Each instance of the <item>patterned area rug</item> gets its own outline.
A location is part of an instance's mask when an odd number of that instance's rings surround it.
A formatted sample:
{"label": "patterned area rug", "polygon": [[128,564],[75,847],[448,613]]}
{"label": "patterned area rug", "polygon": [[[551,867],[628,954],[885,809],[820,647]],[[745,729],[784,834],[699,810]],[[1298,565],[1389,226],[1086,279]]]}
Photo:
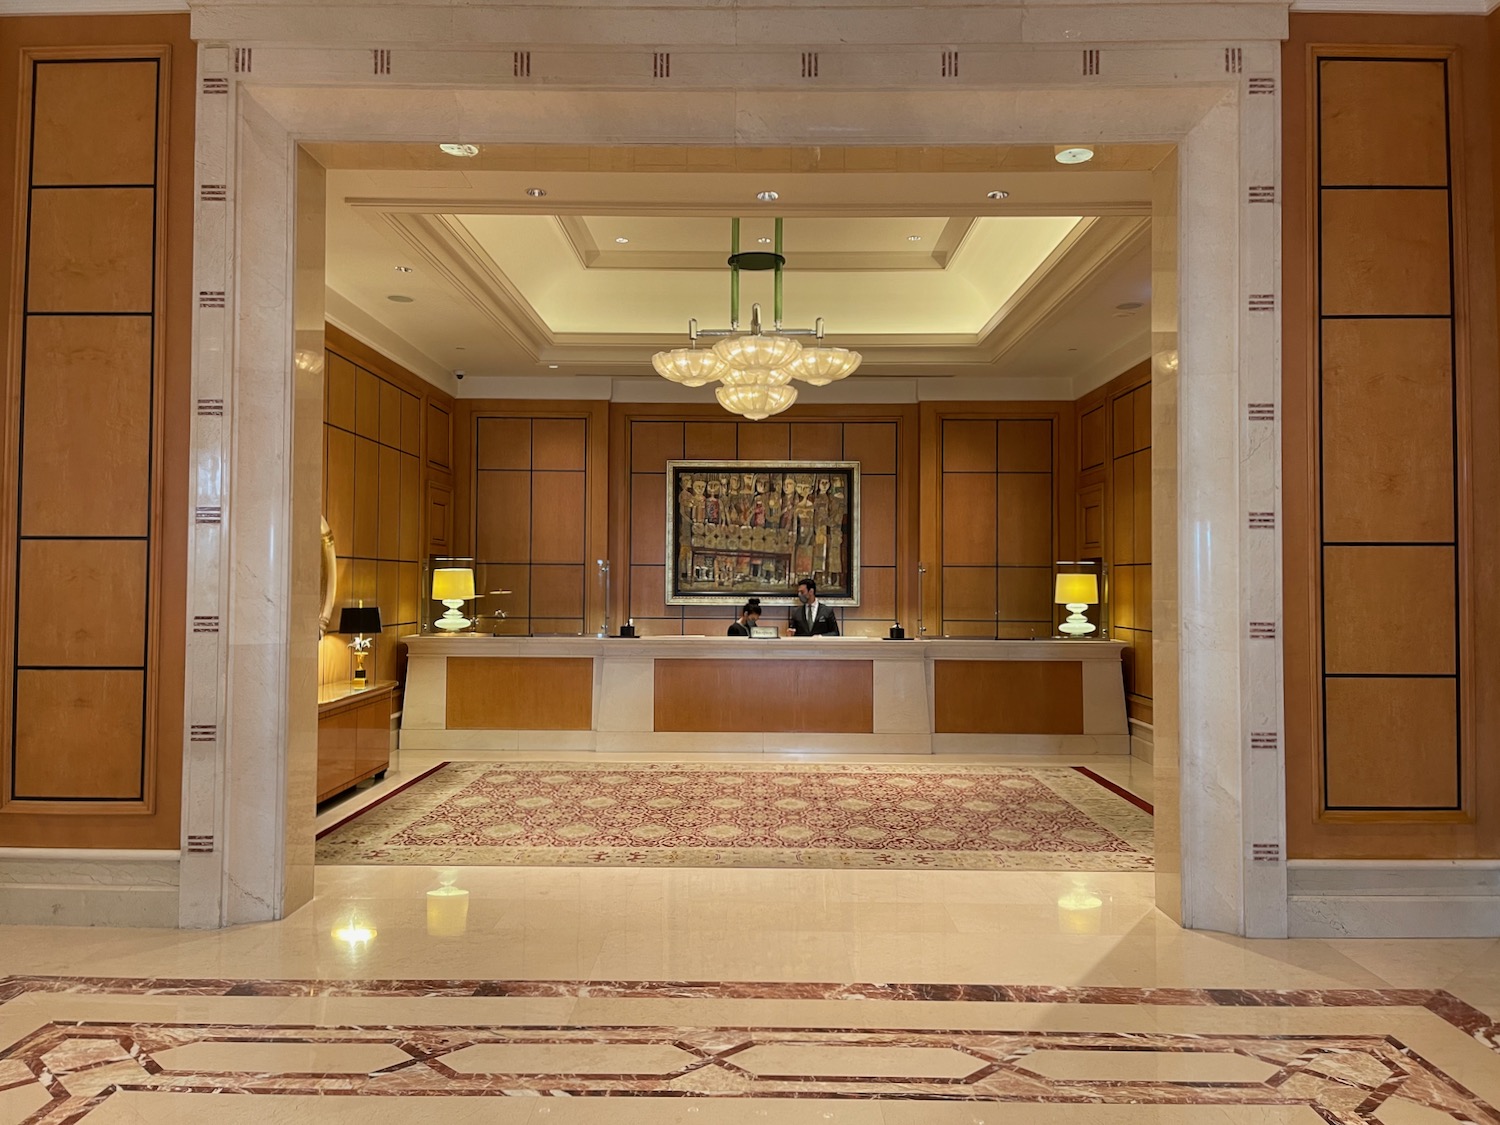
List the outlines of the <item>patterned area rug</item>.
{"label": "patterned area rug", "polygon": [[1152,819],[1147,813],[1071,768],[830,764],[566,763],[451,763],[329,832],[318,844],[317,861],[324,864],[675,866],[735,867],[1149,870],[1152,866]]}

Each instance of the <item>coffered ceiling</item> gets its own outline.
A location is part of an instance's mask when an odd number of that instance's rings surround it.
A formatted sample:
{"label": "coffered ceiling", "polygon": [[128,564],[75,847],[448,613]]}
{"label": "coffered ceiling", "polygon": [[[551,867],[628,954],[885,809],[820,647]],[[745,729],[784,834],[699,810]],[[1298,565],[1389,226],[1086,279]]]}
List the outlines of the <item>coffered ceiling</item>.
{"label": "coffered ceiling", "polygon": [[[855,379],[965,377],[1010,384],[1046,382],[1058,397],[1071,397],[1146,356],[1149,349],[1149,168],[1164,155],[1159,146],[1116,147],[1091,165],[1063,169],[1044,151],[1014,149],[966,170],[851,170],[826,167],[688,170],[683,149],[660,159],[680,165],[653,170],[641,150],[592,150],[582,170],[543,148],[476,161],[440,155],[436,146],[329,146],[312,150],[328,167],[328,317],[441,384],[461,369],[494,391],[490,377],[558,379],[579,376],[653,380],[651,353],[685,344],[689,318],[709,329],[729,322],[731,218],[739,217],[741,250],[772,250],[777,216],[784,218],[784,324],[803,328],[824,317],[829,342],[858,349],[866,358]],[[741,323],[748,322],[753,301],[772,318],[772,273],[741,271]]]}

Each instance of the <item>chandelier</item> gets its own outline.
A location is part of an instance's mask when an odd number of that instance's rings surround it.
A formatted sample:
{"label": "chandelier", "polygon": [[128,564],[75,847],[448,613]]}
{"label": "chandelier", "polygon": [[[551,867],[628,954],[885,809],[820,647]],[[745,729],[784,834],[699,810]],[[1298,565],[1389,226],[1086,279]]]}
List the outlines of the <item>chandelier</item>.
{"label": "chandelier", "polygon": [[[716,398],[725,409],[757,422],[789,408],[798,398],[794,380],[820,387],[844,378],[858,368],[862,357],[851,349],[823,346],[824,328],[821,316],[811,329],[791,329],[782,326],[783,294],[783,219],[775,219],[774,251],[740,251],[740,219],[732,219],[729,329],[699,329],[696,319],[689,319],[689,347],[656,353],[651,362],[660,376],[686,387],[699,387],[717,381]],[[748,331],[741,331],[739,320],[739,273],[742,269],[755,271],[774,270],[774,315],[770,332],[763,332],[759,304],[753,304]],[[712,348],[698,349],[699,339],[716,338]],[[813,337],[817,343],[805,346],[792,337]]]}

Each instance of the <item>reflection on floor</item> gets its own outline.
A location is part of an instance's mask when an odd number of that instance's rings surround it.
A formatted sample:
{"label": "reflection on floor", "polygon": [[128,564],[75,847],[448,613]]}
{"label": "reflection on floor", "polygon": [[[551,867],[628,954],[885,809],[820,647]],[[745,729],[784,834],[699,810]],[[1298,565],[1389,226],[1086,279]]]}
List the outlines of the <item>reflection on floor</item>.
{"label": "reflection on floor", "polygon": [[[1183,930],[1154,908],[1147,872],[320,866],[314,901],[281,922],[210,932],[0,927],[0,1023],[0,1123],[399,1125],[416,1122],[558,1125],[1088,1125],[1499,1125],[1500,941],[1257,941]],[[1120,783],[1131,782],[1128,763],[1089,765]]]}
{"label": "reflection on floor", "polygon": [[555,762],[510,758],[497,763],[449,762],[320,838],[319,863],[801,867],[1149,870],[1154,831],[1149,805],[1088,770],[983,764],[899,765],[856,763]]}

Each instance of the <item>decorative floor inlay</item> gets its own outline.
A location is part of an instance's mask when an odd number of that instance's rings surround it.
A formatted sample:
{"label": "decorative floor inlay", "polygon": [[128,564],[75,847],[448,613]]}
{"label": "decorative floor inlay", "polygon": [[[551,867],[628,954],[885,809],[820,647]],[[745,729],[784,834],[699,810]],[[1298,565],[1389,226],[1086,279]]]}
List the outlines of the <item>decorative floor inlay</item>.
{"label": "decorative floor inlay", "polygon": [[1150,870],[1152,863],[1153,823],[1147,812],[1075,769],[962,765],[609,763],[450,763],[389,800],[356,815],[318,841],[317,861],[326,864],[691,866],[744,867]]}
{"label": "decorative floor inlay", "polygon": [[[316,1108],[295,1109],[297,1097],[433,1097],[778,1099],[986,1104],[1297,1109],[1331,1125],[1400,1125],[1409,1121],[1500,1125],[1494,1103],[1454,1076],[1438,1053],[1475,1073],[1475,1052],[1494,1087],[1495,1021],[1446,993],[1433,990],[1238,990],[958,985],[639,982],[171,980],[0,977],[0,1019],[16,1024],[15,1000],[29,1004],[26,1031],[0,1054],[0,1106],[22,1107],[26,1125],[87,1125],[90,1114],[123,1093],[146,1121],[155,1096],[280,1096],[267,1119],[318,1121]],[[1060,1011],[1097,1027],[1064,1030],[1034,1026]],[[284,1019],[236,1009],[281,997]],[[1193,1020],[1243,1025],[1230,1030],[1182,1030]],[[951,1016],[952,1030],[911,1023],[908,1011],[918,1019]],[[550,1020],[572,1009],[546,1007],[586,1003],[590,1015]],[[436,1004],[446,1005],[447,1021],[416,1019]],[[204,1101],[201,1119],[213,1120],[215,1103]],[[192,1017],[169,1014],[175,997]],[[91,1003],[101,1006],[91,1019],[76,1015]]]}

